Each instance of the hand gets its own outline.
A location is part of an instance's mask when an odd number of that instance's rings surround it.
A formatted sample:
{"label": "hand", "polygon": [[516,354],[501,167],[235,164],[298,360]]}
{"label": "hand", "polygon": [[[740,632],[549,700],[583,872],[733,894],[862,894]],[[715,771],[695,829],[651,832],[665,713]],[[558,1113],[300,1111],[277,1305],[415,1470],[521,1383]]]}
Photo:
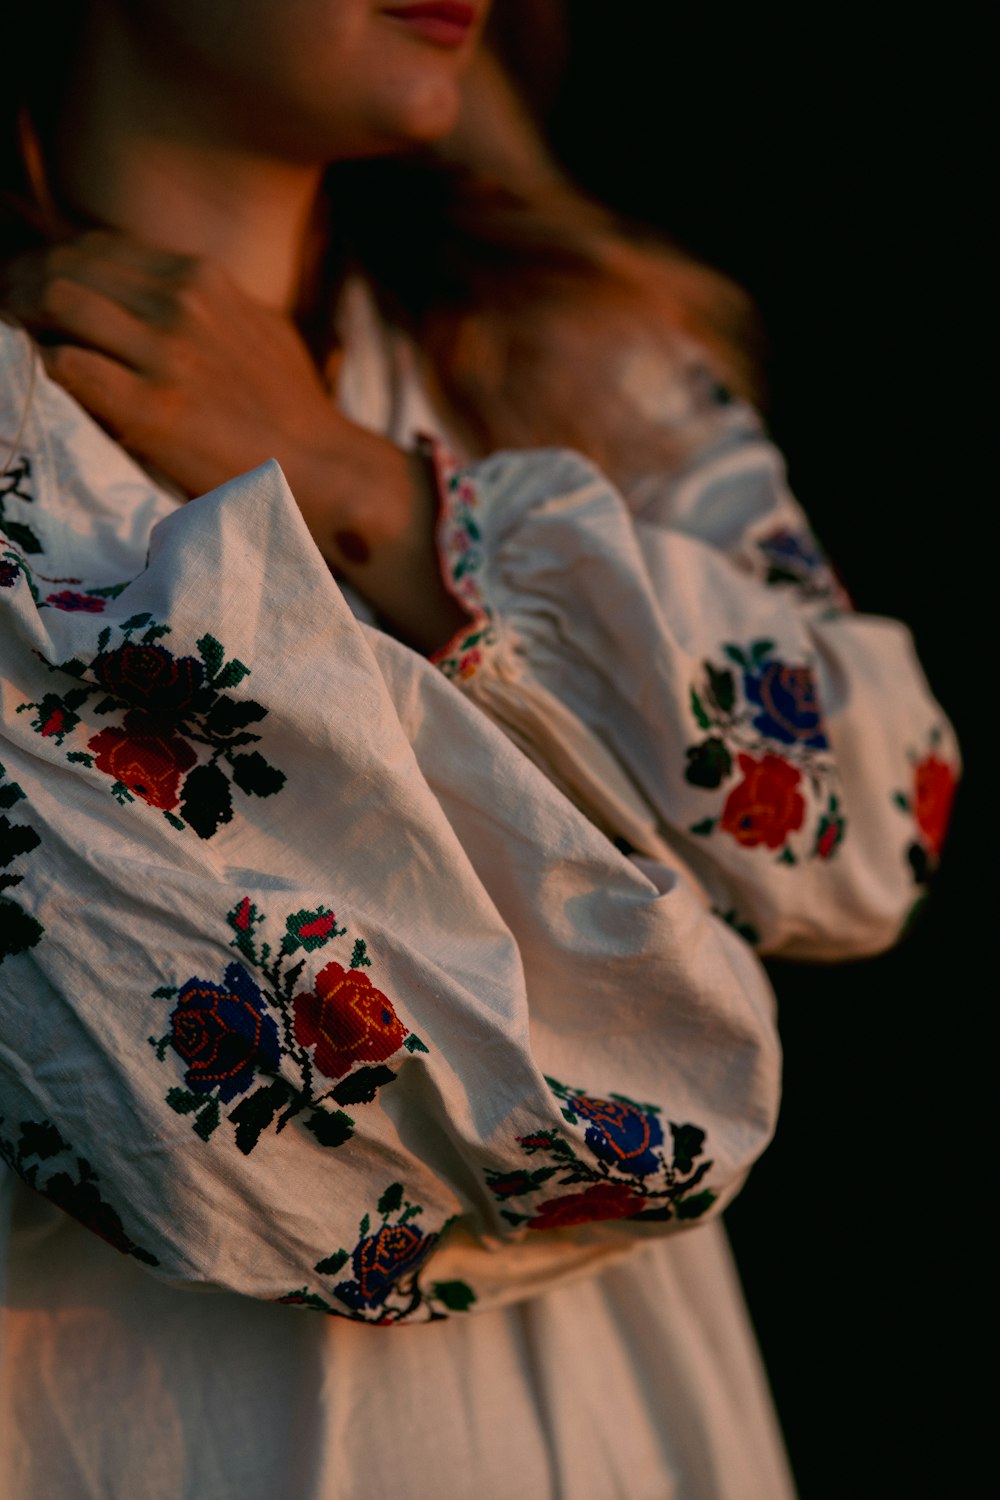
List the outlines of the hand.
{"label": "hand", "polygon": [[4,302],[43,342],[42,356],[48,371],[133,453],[162,471],[189,496],[200,493],[272,456],[292,460],[342,423],[300,337],[286,319],[252,303],[214,263],[154,249],[117,234],[96,232],[10,263],[5,275]]}
{"label": "hand", "polygon": [[[273,457],[279,461],[321,552],[412,642],[426,649],[441,645],[466,618],[441,581],[433,535],[434,495],[424,461],[348,421],[338,410],[299,333],[288,319],[253,302],[212,262],[158,250],[116,233],[100,231],[9,263],[0,293],[4,305],[43,340],[42,357],[50,374],[129,450],[192,497]],[[346,532],[363,539],[370,555],[363,562],[337,542]]]}

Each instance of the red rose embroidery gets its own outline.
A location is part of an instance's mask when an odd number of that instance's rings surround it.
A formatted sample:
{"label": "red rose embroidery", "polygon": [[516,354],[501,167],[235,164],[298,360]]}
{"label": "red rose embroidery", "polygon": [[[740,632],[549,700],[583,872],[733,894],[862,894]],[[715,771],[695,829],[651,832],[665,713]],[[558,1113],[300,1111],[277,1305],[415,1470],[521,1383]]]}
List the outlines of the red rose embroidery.
{"label": "red rose embroidery", "polygon": [[95,753],[97,768],[121,783],[152,806],[167,810],[177,805],[180,779],[196,762],[196,754],[188,743],[174,734],[159,721],[134,711],[125,714],[122,729],[106,728],[88,741],[88,748]]}
{"label": "red rose embroidery", "polygon": [[843,824],[836,822],[828,822],[818,837],[816,842],[815,853],[818,858],[823,859],[830,858],[840,843],[843,831]]}
{"label": "red rose embroidery", "polygon": [[83,612],[96,613],[105,611],[106,602],[103,598],[84,595],[70,590],[65,590],[58,593],[48,595],[44,602],[48,605],[67,612]]}
{"label": "red rose embroidery", "polygon": [[624,1183],[609,1182],[596,1184],[580,1192],[544,1202],[526,1226],[534,1230],[551,1229],[591,1222],[633,1217],[645,1207],[645,1199]]}
{"label": "red rose embroidery", "polygon": [[940,853],[948,827],[957,782],[957,778],[951,767],[931,754],[915,767],[913,806],[914,817],[921,832],[934,853]]}
{"label": "red rose embroidery", "polygon": [[720,821],[720,827],[745,847],[765,846],[774,850],[784,844],[789,833],[800,828],[804,819],[805,803],[797,788],[802,776],[795,767],[776,756],[766,755],[758,760],[741,752],[737,761],[745,779],[729,794]]}
{"label": "red rose embroidery", "polygon": [[388,998],[372,984],[367,975],[355,970],[346,970],[338,963],[330,962],[317,975],[314,992],[301,993],[293,1000],[295,1036],[302,1045],[315,1047],[315,1065],[328,1077],[341,1077],[358,1061],[383,1062],[401,1047],[407,1035]]}
{"label": "red rose embroidery", "polygon": [[65,715],[63,709],[57,708],[52,711],[41,725],[40,734],[44,737],[49,737],[60,734],[66,730]]}

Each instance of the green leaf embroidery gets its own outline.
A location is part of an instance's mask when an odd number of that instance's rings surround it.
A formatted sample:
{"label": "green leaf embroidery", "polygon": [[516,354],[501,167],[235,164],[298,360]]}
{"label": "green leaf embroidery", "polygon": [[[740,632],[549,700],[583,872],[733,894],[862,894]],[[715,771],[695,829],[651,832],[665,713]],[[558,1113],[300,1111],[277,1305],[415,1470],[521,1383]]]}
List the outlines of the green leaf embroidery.
{"label": "green leaf embroidery", "polygon": [[706,662],[707,675],[710,693],[716,704],[721,712],[728,715],[732,710],[735,699],[735,680],[732,672],[728,670],[718,671],[711,664]]}
{"label": "green leaf embroidery", "polygon": [[91,587],[86,590],[87,594],[92,597],[111,599],[118,597],[128,586],[128,582],[120,583],[103,587]]}
{"label": "green leaf embroidery", "polygon": [[217,673],[222,666],[225,656],[224,648],[220,642],[210,634],[207,634],[197,640],[196,647],[212,676]]}
{"label": "green leaf embroidery", "polygon": [[197,765],[186,775],[180,807],[181,817],[204,840],[214,835],[221,824],[228,823],[233,817],[230,783],[220,769],[215,764]]}
{"label": "green leaf embroidery", "polygon": [[314,1270],[321,1274],[335,1274],[346,1264],[349,1258],[347,1251],[341,1249],[316,1263]]}
{"label": "green leaf embroidery", "polygon": [[389,1068],[383,1065],[359,1067],[332,1090],[333,1098],[340,1104],[355,1104],[372,1102],[380,1087],[395,1080],[396,1074]]}
{"label": "green leaf embroidery", "polygon": [[237,1148],[245,1155],[249,1155],[257,1143],[262,1132],[272,1121],[276,1113],[294,1097],[292,1088],[283,1080],[279,1079],[245,1096],[228,1117],[235,1127],[235,1137]]}
{"label": "green leaf embroidery", "polygon": [[10,864],[19,856],[29,852],[40,845],[41,839],[37,832],[27,825],[11,823],[7,816],[0,816],[0,869]]}
{"label": "green leaf embroidery", "polygon": [[354,1123],[350,1116],[341,1111],[328,1112],[315,1108],[304,1122],[306,1128],[313,1134],[320,1145],[332,1148],[339,1147],[352,1137]]}
{"label": "green leaf embroidery", "polygon": [[196,1111],[201,1108],[205,1101],[204,1096],[195,1094],[179,1087],[171,1087],[166,1096],[166,1102],[174,1111],[180,1114],[186,1114]]}
{"label": "green leaf embroidery", "polygon": [[690,690],[690,699],[692,711],[700,727],[704,729],[708,729],[712,722],[705,710],[700,698],[693,685]]}
{"label": "green leaf embroidery", "polygon": [[441,1303],[451,1311],[460,1312],[468,1310],[477,1300],[475,1293],[465,1282],[458,1280],[444,1282],[435,1282],[431,1288],[431,1297]]}
{"label": "green leaf embroidery", "polygon": [[240,661],[234,658],[220,670],[215,680],[215,685],[220,688],[228,688],[236,685],[246,676],[250,674],[250,668]]}
{"label": "green leaf embroidery", "polygon": [[699,1217],[705,1213],[715,1201],[716,1195],[707,1189],[701,1192],[677,1200],[675,1204],[675,1211],[678,1219],[687,1220]]}
{"label": "green leaf embroidery", "polygon": [[230,761],[234,781],[244,793],[261,797],[267,797],[279,791],[285,784],[286,776],[274,767],[257,751],[234,755]]}
{"label": "green leaf embroidery", "polygon": [[195,1131],[203,1140],[207,1140],[220,1123],[220,1115],[218,1102],[213,1097],[197,1116],[193,1127]]}
{"label": "green leaf embroidery", "polygon": [[10,541],[29,554],[40,554],[43,550],[42,545],[34,532],[28,525],[5,518],[3,524],[3,529]]}
{"label": "green leaf embroidery", "polygon": [[227,737],[244,728],[249,724],[263,719],[268,711],[253,699],[237,700],[221,695],[216,701],[206,717],[206,729],[212,734]]}
{"label": "green leaf embroidery", "polygon": [[387,1187],[378,1201],[378,1211],[384,1218],[393,1213],[401,1206],[403,1194],[402,1183],[396,1182]]}
{"label": "green leaf embroidery", "polygon": [[0,964],[5,959],[11,959],[20,953],[25,953],[36,944],[46,929],[17,902],[4,895],[0,899]]}

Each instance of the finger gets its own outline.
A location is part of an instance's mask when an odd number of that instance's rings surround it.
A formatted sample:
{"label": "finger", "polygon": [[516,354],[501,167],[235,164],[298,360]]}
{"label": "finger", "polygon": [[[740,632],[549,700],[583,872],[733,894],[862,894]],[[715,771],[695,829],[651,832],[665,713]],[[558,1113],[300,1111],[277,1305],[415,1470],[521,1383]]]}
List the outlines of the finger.
{"label": "finger", "polygon": [[17,257],[4,268],[0,300],[24,319],[32,317],[50,282],[71,280],[115,301],[145,323],[167,327],[179,322],[180,294],[204,272],[204,264],[192,257],[152,251],[123,236],[102,232],[94,232],[74,241]]}
{"label": "finger", "polygon": [[68,243],[68,247],[74,250],[85,260],[113,265],[155,278],[173,277],[187,273],[198,263],[195,256],[170,251],[117,231],[98,229],[89,231]]}
{"label": "finger", "polygon": [[69,344],[48,347],[41,351],[41,358],[49,375],[110,431],[130,443],[134,440],[133,427],[138,427],[139,414],[143,411],[146,395],[145,384],[137,374],[116,360],[96,351]]}
{"label": "finger", "polygon": [[41,287],[36,303],[15,294],[8,305],[28,326],[37,331],[53,332],[91,347],[131,366],[136,370],[151,373],[164,362],[164,339],[116,301],[74,280],[57,278]]}

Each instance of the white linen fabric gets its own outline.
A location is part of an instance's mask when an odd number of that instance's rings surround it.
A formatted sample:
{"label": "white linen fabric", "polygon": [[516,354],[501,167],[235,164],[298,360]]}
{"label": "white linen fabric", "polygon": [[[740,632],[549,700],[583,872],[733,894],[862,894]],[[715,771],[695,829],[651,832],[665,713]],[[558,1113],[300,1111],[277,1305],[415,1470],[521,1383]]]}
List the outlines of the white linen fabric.
{"label": "white linen fabric", "polygon": [[[895,937],[937,852],[957,756],[899,626],[852,616],[824,566],[752,414],[717,399],[696,373],[672,382],[668,417],[696,437],[684,471],[638,478],[626,497],[576,454],[500,454],[453,471],[439,453],[443,561],[471,625],[430,664],[347,607],[273,463],[181,507],[33,366],[26,339],[0,329],[2,692],[0,1020],[0,1147],[7,1161],[0,1238],[6,1283],[0,1387],[0,1494],[196,1500],[550,1496],[783,1500],[792,1488],[718,1218],[772,1132],[780,1081],[772,995],[750,945],[820,957],[872,951]],[[379,324],[360,286],[345,298],[341,404],[355,418],[404,442],[443,430],[421,389],[414,350]]]}

